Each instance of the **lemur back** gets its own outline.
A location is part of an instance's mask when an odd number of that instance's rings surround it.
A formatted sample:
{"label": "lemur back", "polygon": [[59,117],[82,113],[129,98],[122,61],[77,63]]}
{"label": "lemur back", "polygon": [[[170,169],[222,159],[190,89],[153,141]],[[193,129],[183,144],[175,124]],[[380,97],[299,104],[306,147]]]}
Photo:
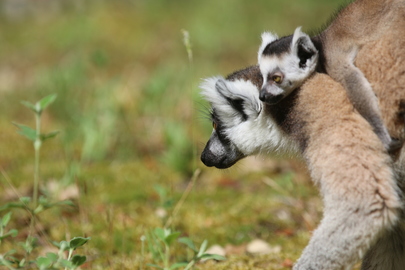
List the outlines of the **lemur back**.
{"label": "lemur back", "polygon": [[[354,64],[358,51],[365,45],[381,38],[387,32],[392,31],[403,19],[405,1],[393,0],[357,0],[341,10],[329,26],[319,35],[311,38],[297,29],[293,36],[279,39],[275,36],[265,38],[259,50],[259,65],[265,81],[261,93],[261,100],[270,103],[275,103],[288,95],[300,85],[316,70],[325,72],[344,86],[353,105],[365,119],[369,122],[387,150],[394,150],[401,145],[391,138],[382,120],[377,100],[370,84],[363,74]],[[291,46],[285,46],[286,39],[291,42]],[[277,54],[275,48],[279,48]]]}

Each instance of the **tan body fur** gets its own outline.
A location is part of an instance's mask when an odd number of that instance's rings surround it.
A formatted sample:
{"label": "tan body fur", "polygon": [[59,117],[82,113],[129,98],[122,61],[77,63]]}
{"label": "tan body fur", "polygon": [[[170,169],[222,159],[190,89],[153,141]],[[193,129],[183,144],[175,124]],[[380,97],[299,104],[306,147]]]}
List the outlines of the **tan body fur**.
{"label": "tan body fur", "polygon": [[[404,161],[405,151],[403,147],[399,156],[393,156],[395,164],[386,156],[384,149],[371,127],[354,109],[342,87],[325,75],[317,74],[305,82],[298,95],[294,117],[305,120],[304,132],[308,138],[307,147],[304,153],[309,169],[314,180],[319,185],[325,204],[325,216],[294,269],[344,269],[343,266],[350,265],[363,256],[370,246],[374,244],[365,258],[362,269],[405,269],[405,231],[403,214],[399,211],[403,204],[396,192],[397,186],[402,187],[402,197],[404,190]],[[363,73],[370,83],[378,99],[384,121],[391,135],[402,140],[405,139],[405,119],[404,114],[405,92],[405,38],[405,21],[403,16],[401,20],[394,20],[396,27],[380,34],[378,39],[373,41],[368,40],[358,53],[355,64]],[[334,252],[341,253],[335,256],[337,266],[326,266],[321,258]],[[354,252],[345,252],[334,248],[335,245]],[[379,28],[385,30],[384,26],[373,25],[369,27]],[[338,266],[340,262],[345,262],[342,267]],[[323,231],[323,226],[328,229]],[[356,12],[353,16],[359,16]]]}
{"label": "tan body fur", "polygon": [[[377,137],[371,130],[370,126],[354,109],[342,87],[325,75],[317,74],[307,81],[300,90],[296,105],[295,117],[305,121],[304,129],[308,140],[304,155],[313,179],[319,186],[325,203],[324,218],[294,269],[343,269],[360,258],[377,239],[381,237],[365,258],[362,269],[405,269],[405,232],[403,214],[399,211],[403,205],[396,191],[397,185],[404,188],[404,148],[399,157],[394,156],[396,163],[391,163]],[[405,92],[405,41],[403,37],[405,33],[405,22],[403,16],[401,20],[394,21],[396,27],[380,34],[379,39],[372,41],[368,40],[359,52],[355,63],[369,81],[378,99],[384,121],[392,137],[405,139],[405,119],[404,114]],[[338,253],[336,266],[327,267],[321,258],[334,252]],[[348,250],[353,249],[353,253],[334,249],[335,245]],[[371,25],[370,28],[379,28],[385,30],[383,26]],[[392,169],[396,172],[397,178],[395,184]],[[326,236],[322,226],[328,227]],[[338,262],[345,262],[340,268]],[[316,261],[321,262],[317,267]],[[399,217],[401,222],[396,223]],[[353,16],[359,16],[356,12]]]}
{"label": "tan body fur", "polygon": [[373,89],[378,99],[382,117],[392,137],[404,139],[405,135],[405,63],[405,14],[402,22],[397,22],[396,26],[378,40],[365,45],[358,55],[355,63],[370,82]]}
{"label": "tan body fur", "polygon": [[303,131],[308,140],[304,155],[313,180],[319,187],[324,200],[324,216],[321,223],[294,269],[342,269],[353,264],[362,257],[385,229],[389,229],[397,222],[401,205],[397,190],[391,162],[380,141],[366,121],[354,110],[342,86],[324,74],[316,74],[304,84],[299,93],[296,102],[293,117],[298,117],[306,122]]}
{"label": "tan body fur", "polygon": [[377,40],[381,40],[385,33],[389,32],[403,24],[404,16],[403,10],[405,5],[405,1],[401,0],[357,0],[342,10],[328,28],[320,34],[319,38],[322,44],[322,49],[326,72],[334,79],[342,84],[347,91],[350,99],[362,116],[369,121],[387,149],[389,149],[392,142],[386,128],[381,120],[381,115],[377,101],[369,84],[362,73],[354,64],[354,60],[362,47]]}

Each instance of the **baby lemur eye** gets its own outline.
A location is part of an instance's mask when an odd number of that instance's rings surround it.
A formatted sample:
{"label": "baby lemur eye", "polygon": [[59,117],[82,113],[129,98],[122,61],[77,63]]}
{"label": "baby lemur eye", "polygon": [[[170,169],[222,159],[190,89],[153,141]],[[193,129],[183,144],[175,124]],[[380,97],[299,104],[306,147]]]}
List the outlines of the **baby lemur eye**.
{"label": "baby lemur eye", "polygon": [[212,122],[213,128],[215,130],[217,130],[217,124],[214,122]]}
{"label": "baby lemur eye", "polygon": [[281,75],[274,75],[271,77],[272,81],[273,81],[278,84],[282,82],[282,78],[283,79]]}

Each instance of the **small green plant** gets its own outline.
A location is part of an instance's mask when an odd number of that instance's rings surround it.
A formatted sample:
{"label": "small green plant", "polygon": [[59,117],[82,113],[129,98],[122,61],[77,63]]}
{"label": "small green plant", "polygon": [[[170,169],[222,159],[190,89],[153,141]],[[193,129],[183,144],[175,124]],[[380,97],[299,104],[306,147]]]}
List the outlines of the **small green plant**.
{"label": "small green plant", "polygon": [[8,237],[15,237],[18,233],[19,232],[15,229],[12,229],[8,231],[5,230],[11,218],[12,213],[10,212],[0,218],[0,245],[2,241],[2,240]]}
{"label": "small green plant", "polygon": [[[202,260],[207,260],[211,259],[220,260],[224,260],[226,259],[222,256],[211,254],[206,253],[208,241],[204,240],[200,247],[201,248],[197,248],[194,243],[191,239],[187,237],[183,237],[179,238],[181,232],[172,232],[171,229],[163,228],[156,228],[153,232],[149,233],[148,239],[149,247],[151,251],[155,258],[159,258],[163,263],[163,267],[155,264],[147,264],[148,266],[164,270],[171,270],[179,268],[184,267],[184,270],[188,270],[192,268],[196,263]],[[172,263],[170,262],[171,254],[171,248],[175,242],[184,244],[194,252],[194,254],[192,258],[186,262],[180,262]]]}
{"label": "small green plant", "polygon": [[[70,200],[55,202],[51,202],[46,196],[39,196],[40,178],[39,172],[40,166],[40,150],[43,143],[47,140],[56,136],[60,131],[55,131],[45,134],[41,133],[41,117],[44,110],[56,99],[56,95],[50,95],[33,104],[25,101],[21,103],[32,110],[35,114],[36,128],[34,129],[22,124],[14,123],[19,129],[18,133],[24,136],[33,142],[35,154],[33,193],[32,197],[19,197],[19,201],[6,203],[0,207],[0,212],[12,209],[22,209],[28,212],[30,222],[28,235],[24,242],[17,243],[17,246],[21,247],[25,255],[22,259],[18,258],[16,249],[12,249],[4,254],[0,254],[0,266],[4,266],[11,270],[16,269],[31,269],[35,265],[40,269],[75,269],[86,262],[86,257],[81,255],[73,255],[74,250],[88,242],[90,238],[76,237],[72,239],[68,242],[62,241],[58,243],[54,242],[52,243],[59,248],[59,253],[47,253],[45,257],[39,257],[33,260],[30,259],[30,255],[37,246],[37,238],[33,236],[34,232],[35,223],[40,213],[50,208],[58,206],[75,206]],[[17,229],[5,230],[11,219],[12,212],[9,212],[0,219],[0,245],[4,239],[11,237],[16,237],[18,233]],[[64,255],[67,251],[67,256]]]}
{"label": "small green plant", "polygon": [[212,259],[220,261],[221,260],[225,260],[226,258],[222,256],[216,254],[212,254],[206,253],[208,242],[207,240],[204,240],[199,249],[194,244],[194,243],[191,239],[186,237],[182,237],[177,241],[186,245],[192,250],[194,251],[194,255],[187,265],[184,270],[186,270],[191,269],[194,265],[196,263],[202,260],[208,260]]}
{"label": "small green plant", "polygon": [[[39,269],[42,270],[59,269],[63,268],[66,270],[75,269],[86,262],[86,256],[78,255],[73,255],[73,251],[82,246],[90,240],[90,238],[76,237],[68,242],[66,241],[62,241],[58,243],[54,241],[54,245],[59,248],[59,253],[47,253],[45,257],[38,257],[35,262]],[[64,252],[68,250],[68,256],[65,260]]]}
{"label": "small green plant", "polygon": [[38,199],[39,179],[40,150],[43,143],[45,141],[56,136],[60,132],[58,131],[51,132],[47,134],[41,134],[41,119],[42,113],[50,104],[54,102],[56,98],[56,94],[52,94],[43,98],[35,104],[25,101],[21,103],[30,109],[35,113],[36,126],[35,130],[25,125],[14,123],[19,129],[19,133],[24,136],[33,141],[34,148],[35,152],[34,183],[33,200],[33,204],[36,208]]}

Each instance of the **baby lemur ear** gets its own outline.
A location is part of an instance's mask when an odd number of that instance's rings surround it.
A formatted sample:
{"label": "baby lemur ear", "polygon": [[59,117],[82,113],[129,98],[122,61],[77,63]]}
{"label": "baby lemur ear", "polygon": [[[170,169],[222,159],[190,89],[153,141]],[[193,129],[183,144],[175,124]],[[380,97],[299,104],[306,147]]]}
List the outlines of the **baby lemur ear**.
{"label": "baby lemur ear", "polygon": [[256,86],[254,86],[252,82],[243,80],[229,81],[222,79],[218,79],[215,85],[215,87],[219,94],[226,99],[228,103],[232,108],[232,109],[241,114],[243,121],[247,120],[249,116],[256,117],[260,113],[262,108],[262,104],[259,98],[259,91]]}
{"label": "baby lemur ear", "polygon": [[291,46],[291,52],[296,55],[299,59],[299,67],[303,69],[309,68],[313,69],[316,64],[318,57],[318,51],[309,36],[301,31],[301,27],[297,27],[295,31],[293,36],[293,40]]}
{"label": "baby lemur ear", "polygon": [[262,54],[264,50],[267,46],[269,44],[273,42],[278,39],[278,38],[277,34],[274,34],[270,32],[265,32],[261,34],[262,42],[260,48],[259,46],[258,55],[258,60],[260,63],[260,59]]}

